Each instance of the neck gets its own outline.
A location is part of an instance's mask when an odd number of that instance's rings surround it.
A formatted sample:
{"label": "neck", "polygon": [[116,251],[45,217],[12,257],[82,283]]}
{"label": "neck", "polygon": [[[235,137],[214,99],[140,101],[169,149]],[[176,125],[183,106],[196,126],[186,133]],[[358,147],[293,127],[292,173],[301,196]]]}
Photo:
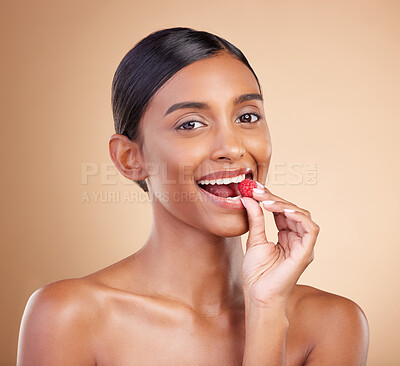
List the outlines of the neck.
{"label": "neck", "polygon": [[190,226],[178,219],[162,208],[153,206],[153,226],[147,242],[137,254],[141,259],[141,272],[149,285],[153,295],[165,297],[183,304],[202,314],[213,316],[236,307],[243,306],[243,296],[241,274],[241,267],[244,256],[240,236],[226,238],[217,236]]}

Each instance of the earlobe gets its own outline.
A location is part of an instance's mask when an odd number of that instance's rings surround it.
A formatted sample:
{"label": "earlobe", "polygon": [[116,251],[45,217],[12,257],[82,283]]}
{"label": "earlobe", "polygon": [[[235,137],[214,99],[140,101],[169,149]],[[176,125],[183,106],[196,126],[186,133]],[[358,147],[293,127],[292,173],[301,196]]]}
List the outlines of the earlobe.
{"label": "earlobe", "polygon": [[143,163],[142,153],[139,144],[136,142],[129,140],[129,138],[121,134],[113,134],[109,141],[109,154],[114,164],[122,175],[128,179],[136,181],[137,180],[144,180],[148,175]]}

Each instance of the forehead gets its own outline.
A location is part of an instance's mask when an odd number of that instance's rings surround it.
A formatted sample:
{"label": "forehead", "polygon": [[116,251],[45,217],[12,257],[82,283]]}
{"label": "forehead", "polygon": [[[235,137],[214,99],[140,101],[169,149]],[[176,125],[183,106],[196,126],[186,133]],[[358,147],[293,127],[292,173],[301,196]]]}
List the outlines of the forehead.
{"label": "forehead", "polygon": [[182,69],[173,76],[155,93],[148,106],[146,114],[164,114],[172,104],[180,102],[192,101],[205,102],[211,106],[216,106],[229,105],[239,95],[247,93],[260,93],[256,79],[250,69],[240,61],[232,56],[225,54],[200,60]]}

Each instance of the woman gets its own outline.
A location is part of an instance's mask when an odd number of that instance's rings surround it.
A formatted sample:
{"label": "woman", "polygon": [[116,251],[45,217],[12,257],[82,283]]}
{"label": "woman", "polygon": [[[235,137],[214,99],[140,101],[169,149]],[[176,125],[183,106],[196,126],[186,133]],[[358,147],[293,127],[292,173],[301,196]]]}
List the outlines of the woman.
{"label": "woman", "polygon": [[[126,259],[88,276],[56,282],[37,290],[29,300],[23,317],[19,342],[18,365],[247,365],[365,365],[368,346],[368,325],[362,310],[351,300],[310,287],[296,285],[298,278],[313,258],[313,249],[320,229],[308,211],[272,193],[264,186],[271,157],[271,142],[264,114],[262,93],[257,77],[242,53],[226,40],[211,34],[187,28],[171,28],[152,33],[136,45],[122,60],[114,76],[112,98],[116,132],[109,141],[110,156],[121,174],[137,183],[150,195],[153,211],[153,226],[147,241],[141,249]],[[265,233],[263,208],[273,214],[278,230],[278,244],[269,242]],[[247,177],[258,182],[252,197],[239,197],[237,185]],[[239,236],[249,231],[245,255]]]}

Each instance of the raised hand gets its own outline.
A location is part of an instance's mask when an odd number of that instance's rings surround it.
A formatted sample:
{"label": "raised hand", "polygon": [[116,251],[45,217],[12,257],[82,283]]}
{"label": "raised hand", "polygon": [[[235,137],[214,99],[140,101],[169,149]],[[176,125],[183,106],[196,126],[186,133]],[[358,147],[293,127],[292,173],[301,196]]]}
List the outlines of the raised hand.
{"label": "raised hand", "polygon": [[[253,198],[243,197],[242,201],[247,211],[249,226],[249,232],[244,260],[242,266],[242,276],[245,299],[254,306],[267,307],[275,303],[286,304],[292,290],[301,274],[313,259],[314,247],[319,231],[319,226],[312,220],[309,212],[284,199],[273,194],[266,188],[259,183],[259,188],[253,190]],[[260,206],[260,202],[264,209],[273,213],[278,232],[278,240],[276,244],[268,241],[265,231],[264,213]]]}

